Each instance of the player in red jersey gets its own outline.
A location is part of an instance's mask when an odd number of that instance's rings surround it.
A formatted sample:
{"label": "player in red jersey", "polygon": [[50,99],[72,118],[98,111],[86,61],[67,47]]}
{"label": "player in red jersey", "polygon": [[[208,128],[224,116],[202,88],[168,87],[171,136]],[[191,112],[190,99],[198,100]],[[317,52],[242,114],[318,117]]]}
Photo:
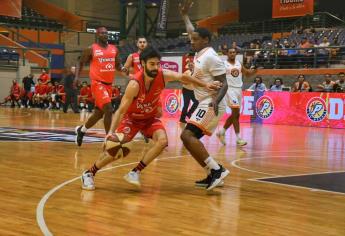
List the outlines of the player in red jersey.
{"label": "player in red jersey", "polygon": [[14,108],[15,106],[15,101],[17,104],[19,108],[20,106],[19,101],[20,99],[21,89],[19,85],[15,79],[14,81],[13,79],[12,84],[10,91],[10,95],[7,96],[1,104],[3,105],[5,104],[9,101],[11,101],[11,107]]}
{"label": "player in red jersey", "polygon": [[[110,131],[106,137],[105,148],[112,145],[117,136],[123,144],[130,142],[139,131],[148,137],[153,139],[154,143],[152,147],[146,152],[141,160],[134,169],[124,176],[125,180],[134,185],[140,186],[140,172],[153,160],[159,155],[168,144],[168,140],[166,132],[161,120],[157,117],[157,113],[160,101],[159,97],[167,82],[172,81],[181,81],[185,83],[192,83],[198,86],[203,87],[209,90],[217,89],[221,86],[219,82],[215,82],[205,83],[193,77],[167,70],[163,71],[160,67],[160,55],[153,47],[147,47],[140,55],[140,59],[143,69],[133,76],[129,82],[119,108],[113,117],[112,125]],[[88,170],[83,173],[82,178],[82,189],[94,190],[94,176],[99,169],[116,160],[117,156],[111,156],[107,154],[96,161],[94,165]],[[116,130],[115,135],[111,134]]]}
{"label": "player in red jersey", "polygon": [[[134,74],[135,74],[141,70],[142,68],[142,66],[140,62],[140,54],[148,45],[147,39],[143,36],[139,36],[137,39],[137,43],[136,45],[138,49],[138,51],[133,53],[128,56],[123,68],[122,67],[122,71],[128,75],[129,73]],[[158,109],[157,116],[158,118],[162,116],[162,110],[161,101]],[[144,135],[142,134],[143,137],[146,143],[150,142],[149,141],[148,138]]]}
{"label": "player in red jersey", "polygon": [[89,75],[91,82],[91,88],[92,94],[95,100],[95,108],[93,114],[88,119],[84,125],[78,126],[76,128],[76,139],[75,141],[78,146],[82,145],[83,138],[87,130],[96,124],[99,120],[103,118],[105,131],[108,133],[111,124],[112,110],[111,99],[112,89],[112,85],[115,75],[115,70],[121,71],[122,66],[118,49],[113,45],[108,44],[108,33],[106,27],[99,27],[97,30],[97,36],[98,42],[93,44],[88,49],[84,50],[77,67],[75,78],[75,82],[79,79],[79,75],[82,69],[84,64],[90,62],[90,71]]}
{"label": "player in red jersey", "polygon": [[128,56],[123,68],[122,67],[122,71],[128,74],[130,73],[135,74],[141,70],[142,68],[140,61],[140,53],[146,48],[148,44],[146,38],[142,36],[140,36],[139,38],[138,36],[137,43],[138,51],[133,53]]}

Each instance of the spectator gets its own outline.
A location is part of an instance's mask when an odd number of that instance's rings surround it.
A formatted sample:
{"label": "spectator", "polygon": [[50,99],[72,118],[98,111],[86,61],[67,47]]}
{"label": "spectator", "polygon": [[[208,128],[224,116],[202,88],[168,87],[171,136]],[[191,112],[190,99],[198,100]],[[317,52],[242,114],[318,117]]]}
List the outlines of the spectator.
{"label": "spectator", "polygon": [[[242,48],[238,46],[236,41],[233,41],[232,44],[231,48],[236,49],[236,51],[241,51],[242,49]],[[224,55],[227,55],[227,49],[225,53]]]}
{"label": "spectator", "polygon": [[271,86],[270,91],[283,91],[284,86],[283,84],[283,80],[280,78],[276,78],[274,83],[275,84]]}
{"label": "spectator", "polygon": [[264,83],[263,82],[261,77],[256,77],[253,84],[246,90],[249,91],[258,91],[260,92],[267,91],[267,89]]}
{"label": "spectator", "polygon": [[253,43],[250,43],[249,49],[251,50],[245,52],[245,62],[248,68],[249,67],[252,65],[252,61],[255,53],[254,49],[255,51],[255,46],[257,46]]}
{"label": "spectator", "polygon": [[318,45],[313,45],[316,47],[320,47],[320,50],[319,48],[318,53],[323,55],[327,55],[329,51],[329,49],[323,47],[328,47],[330,46],[330,42],[329,42],[327,37],[323,37],[323,38],[322,42]]}
{"label": "spectator", "polygon": [[298,81],[294,83],[294,85],[292,89],[292,92],[309,92],[311,88],[309,83],[306,80],[305,82],[305,78],[304,75],[299,75],[298,77]]}
{"label": "spectator", "polygon": [[323,83],[318,85],[317,88],[322,90],[324,92],[333,92],[334,90],[334,85],[336,84],[335,82],[331,80],[331,76],[330,74],[326,74],[324,78],[324,82]]}
{"label": "spectator", "polygon": [[336,82],[336,87],[335,91],[338,92],[345,92],[345,74],[344,72],[340,72],[338,75],[338,80]]}

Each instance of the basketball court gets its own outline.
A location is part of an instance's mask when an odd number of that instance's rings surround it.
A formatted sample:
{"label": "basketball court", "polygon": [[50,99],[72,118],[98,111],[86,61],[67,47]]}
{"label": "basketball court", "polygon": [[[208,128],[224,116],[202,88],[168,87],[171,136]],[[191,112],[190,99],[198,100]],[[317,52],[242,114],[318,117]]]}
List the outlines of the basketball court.
{"label": "basketball court", "polygon": [[179,139],[181,129],[174,120],[165,120],[169,139],[169,147],[142,173],[142,186],[139,190],[123,180],[123,175],[136,165],[145,149],[151,145],[137,139],[129,156],[109,166],[96,175],[96,191],[82,191],[79,175],[97,159],[100,154],[103,139],[101,133],[102,124],[98,124],[80,149],[73,142],[73,128],[87,117],[85,113],[78,115],[57,112],[20,109],[1,109],[0,114],[1,131],[0,135],[1,203],[0,235],[199,235],[345,235],[344,215],[345,209],[345,172],[344,151],[345,137],[342,129],[335,129],[272,125],[242,124],[242,135],[248,142],[247,147],[237,148],[233,131],[227,133],[230,143],[223,147],[214,136],[202,139],[213,156],[231,172],[224,185],[210,192],[194,187],[194,181],[204,178],[204,172],[186,151]]}

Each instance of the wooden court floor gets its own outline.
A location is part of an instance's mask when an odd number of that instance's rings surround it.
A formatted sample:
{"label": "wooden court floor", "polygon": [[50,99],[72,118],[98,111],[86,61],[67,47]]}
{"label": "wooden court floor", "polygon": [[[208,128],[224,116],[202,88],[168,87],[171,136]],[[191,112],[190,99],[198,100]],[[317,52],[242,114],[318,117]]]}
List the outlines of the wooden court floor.
{"label": "wooden court floor", "polygon": [[340,173],[345,170],[345,143],[344,130],[285,126],[242,124],[242,137],[249,142],[245,148],[236,148],[233,130],[227,132],[228,145],[223,147],[214,136],[202,139],[213,156],[232,172],[223,186],[211,192],[194,187],[194,181],[204,177],[204,172],[188,154],[179,140],[181,129],[176,121],[169,120],[165,121],[169,137],[169,146],[142,174],[142,188],[138,189],[127,184],[122,178],[136,163],[149,145],[140,140],[136,141],[130,156],[113,164],[96,176],[96,191],[81,191],[79,175],[98,158],[101,148],[101,138],[97,137],[102,128],[102,124],[97,124],[91,135],[95,137],[79,148],[71,141],[72,133],[76,125],[82,123],[86,116],[84,112],[79,115],[57,112],[20,109],[0,108],[0,115],[0,201],[0,235],[191,235],[340,235],[345,235],[345,194],[337,191],[325,191],[318,187],[312,188],[258,181],[257,179],[268,177],[306,175],[318,173]]}

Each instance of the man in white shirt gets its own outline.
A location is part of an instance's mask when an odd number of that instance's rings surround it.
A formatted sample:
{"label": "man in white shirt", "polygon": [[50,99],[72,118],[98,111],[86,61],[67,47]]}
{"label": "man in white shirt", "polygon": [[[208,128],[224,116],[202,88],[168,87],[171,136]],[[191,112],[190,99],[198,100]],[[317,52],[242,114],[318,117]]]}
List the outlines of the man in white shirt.
{"label": "man in white shirt", "polygon": [[180,3],[180,11],[191,39],[191,45],[196,54],[194,58],[194,71],[193,76],[205,82],[220,81],[223,86],[217,91],[211,92],[199,87],[195,86],[194,91],[196,98],[199,102],[198,106],[192,115],[181,135],[181,139],[184,145],[193,157],[204,169],[207,175],[205,179],[195,182],[195,186],[204,187],[210,190],[222,183],[224,179],[230,172],[215,161],[210,155],[203,144],[200,140],[204,135],[211,135],[214,131],[220,118],[225,111],[225,104],[223,99],[227,90],[226,72],[224,63],[212,47],[209,46],[211,39],[211,34],[206,28],[194,28],[188,16],[188,9],[192,6],[193,2],[189,0],[185,0],[183,5]]}
{"label": "man in white shirt", "polygon": [[232,111],[231,115],[227,119],[223,128],[219,132],[215,133],[223,145],[226,145],[225,136],[226,130],[233,124],[235,132],[237,139],[236,143],[240,146],[244,146],[248,143],[240,137],[240,125],[239,121],[240,117],[240,109],[242,101],[242,89],[243,83],[242,74],[245,74],[247,76],[251,76],[255,74],[257,70],[250,69],[246,69],[236,58],[237,53],[236,49],[230,48],[227,53],[228,57],[227,61],[225,61],[226,72],[226,76],[228,87],[227,93],[225,97],[225,101]]}

